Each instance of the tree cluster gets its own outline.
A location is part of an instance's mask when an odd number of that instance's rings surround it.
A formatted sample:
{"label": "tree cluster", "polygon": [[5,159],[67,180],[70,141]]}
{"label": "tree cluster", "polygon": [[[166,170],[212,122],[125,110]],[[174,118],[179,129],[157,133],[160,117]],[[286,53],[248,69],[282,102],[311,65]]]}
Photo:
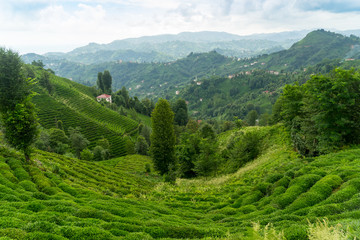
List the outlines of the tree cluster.
{"label": "tree cluster", "polygon": [[76,157],[80,159],[89,160],[101,161],[110,158],[110,145],[107,139],[104,138],[99,140],[95,146],[92,151],[88,149],[90,143],[82,133],[79,127],[74,128],[70,127],[68,130],[68,136],[60,125],[59,128],[43,129],[35,143],[36,147],[41,150],[55,153],[72,157]]}
{"label": "tree cluster", "polygon": [[26,79],[23,69],[23,64],[18,54],[10,50],[0,48],[0,113],[2,126],[5,138],[10,145],[24,152],[25,160],[30,161],[31,145],[35,140],[38,130],[37,131],[38,124],[35,106],[31,101],[33,94],[31,90],[31,85],[35,83],[30,79]]}
{"label": "tree cluster", "polygon": [[107,70],[106,69],[103,73],[101,72],[98,73],[97,80],[97,85],[98,87],[103,93],[110,94],[112,93],[112,77],[109,71]]}
{"label": "tree cluster", "polygon": [[151,113],[155,107],[155,105],[153,101],[147,98],[145,98],[140,101],[136,96],[134,97],[130,97],[128,92],[125,87],[122,87],[122,89],[117,91],[114,95],[113,101],[117,106],[126,108],[127,109],[133,109],[138,113],[140,113],[149,116],[151,115]]}
{"label": "tree cluster", "polygon": [[351,70],[336,69],[329,74],[325,75],[315,75],[303,85],[296,84],[292,85],[286,85],[282,94],[274,106],[273,115],[274,122],[282,121],[291,133],[291,137],[295,148],[303,155],[308,156],[314,156],[328,152],[350,144],[356,144],[360,143],[360,77],[359,73]]}

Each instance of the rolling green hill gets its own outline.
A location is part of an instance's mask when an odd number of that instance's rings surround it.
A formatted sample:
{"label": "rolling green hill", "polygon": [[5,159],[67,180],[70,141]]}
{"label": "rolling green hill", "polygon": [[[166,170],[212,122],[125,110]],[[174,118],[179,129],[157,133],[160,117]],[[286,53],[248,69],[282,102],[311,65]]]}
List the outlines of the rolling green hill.
{"label": "rolling green hill", "polygon": [[[38,94],[32,99],[39,111],[38,115],[41,125],[45,128],[55,128],[57,121],[61,121],[65,132],[71,127],[80,127],[83,134],[90,142],[90,148],[94,147],[98,139],[104,138],[108,139],[111,145],[111,152],[113,156],[120,156],[126,154],[124,135],[131,135],[136,132],[138,123],[131,119],[123,116],[118,113],[103,106],[95,100],[96,92],[95,90],[67,79],[51,75],[50,82],[53,87],[53,91],[50,95],[47,90],[38,84],[35,89]],[[40,75],[42,70],[37,70],[38,77]]]}
{"label": "rolling green hill", "polygon": [[322,30],[318,30],[310,33],[303,39],[295,44],[289,49],[285,51],[281,51],[259,59],[259,61],[265,62],[268,67],[293,71],[294,70],[313,65],[319,63],[325,59],[342,59],[355,57],[358,52],[353,50],[356,50],[360,44],[360,39],[353,35],[350,38],[339,34]]}
{"label": "rolling green hill", "polygon": [[[113,87],[118,90],[123,86],[130,89],[130,94],[142,98],[146,96],[156,98],[163,97],[167,95],[172,96],[195,79],[214,76],[214,75],[222,77],[259,69],[278,72],[283,71],[288,72],[303,71],[303,69],[319,63],[327,59],[340,61],[344,59],[352,58],[357,59],[359,56],[359,49],[360,41],[358,37],[352,36],[348,37],[338,34],[322,30],[318,30],[310,33],[303,39],[293,45],[290,49],[270,54],[265,54],[258,57],[240,59],[231,57],[226,57],[220,54],[227,50],[216,48],[219,53],[214,51],[206,53],[191,53],[187,57],[174,61],[166,63],[140,63],[120,61],[105,62],[97,64],[86,65],[69,61],[62,61],[58,59],[48,66],[54,70],[58,75],[72,79],[77,82],[83,83],[89,85],[95,85],[98,72],[109,70],[113,77]],[[40,59],[46,61],[46,57],[40,55]],[[89,57],[84,55],[85,59]],[[80,57],[79,53],[76,58]],[[30,59],[34,59],[33,55]]]}
{"label": "rolling green hill", "polygon": [[[308,239],[309,222],[316,223],[318,219],[327,218],[329,226],[340,224],[336,229],[341,229],[352,239],[360,236],[359,227],[359,193],[360,186],[358,148],[349,149],[315,158],[302,158],[292,150],[288,135],[281,126],[261,128],[257,127],[228,131],[219,136],[220,148],[225,147],[233,137],[244,132],[255,132],[261,136],[261,148],[259,157],[234,173],[213,178],[188,180],[178,179],[175,185],[162,182],[156,174],[144,174],[145,163],[151,163],[150,158],[134,155],[101,162],[90,162],[38,151],[33,156],[34,161],[29,165],[23,163],[19,153],[0,145],[0,199],[1,203],[0,236],[6,239],[160,239],[264,239],[264,226],[272,222],[272,229],[279,233],[283,232],[284,239]],[[261,229],[252,229],[252,223],[260,223]]]}

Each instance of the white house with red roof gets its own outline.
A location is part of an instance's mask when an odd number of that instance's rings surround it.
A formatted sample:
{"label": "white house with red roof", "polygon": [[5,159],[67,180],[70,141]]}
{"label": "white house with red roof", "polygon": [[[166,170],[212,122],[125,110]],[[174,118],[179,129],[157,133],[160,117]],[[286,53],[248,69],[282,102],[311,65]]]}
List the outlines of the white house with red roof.
{"label": "white house with red roof", "polygon": [[112,103],[112,100],[111,95],[103,94],[96,97],[96,98],[98,102],[102,101],[103,99],[108,102],[111,103]]}

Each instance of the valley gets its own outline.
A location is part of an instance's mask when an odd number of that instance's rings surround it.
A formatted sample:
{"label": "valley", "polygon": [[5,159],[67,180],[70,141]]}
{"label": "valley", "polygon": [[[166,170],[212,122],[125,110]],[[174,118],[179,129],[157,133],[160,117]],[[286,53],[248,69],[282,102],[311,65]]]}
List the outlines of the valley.
{"label": "valley", "polygon": [[[0,100],[6,100],[1,108],[0,149],[0,239],[33,240],[55,239],[86,240],[109,239],[113,240],[190,239],[226,240],[245,239],[315,240],[320,239],[360,239],[359,213],[360,169],[360,104],[360,38],[322,30],[316,30],[308,33],[302,32],[273,35],[258,35],[256,41],[230,34],[207,32],[157,36],[115,41],[109,44],[91,44],[67,53],[29,54],[22,56],[2,48],[0,54]],[[15,141],[23,136],[9,133],[23,131],[21,124],[35,125],[34,140],[27,148]],[[8,79],[19,85],[12,95],[6,95]],[[304,37],[300,41],[289,40],[288,35]],[[25,106],[34,111],[36,118],[30,118]],[[101,100],[96,98],[106,93],[112,100]],[[21,78],[11,78],[16,75],[29,79],[21,82]],[[196,51],[188,52],[191,44]]]}

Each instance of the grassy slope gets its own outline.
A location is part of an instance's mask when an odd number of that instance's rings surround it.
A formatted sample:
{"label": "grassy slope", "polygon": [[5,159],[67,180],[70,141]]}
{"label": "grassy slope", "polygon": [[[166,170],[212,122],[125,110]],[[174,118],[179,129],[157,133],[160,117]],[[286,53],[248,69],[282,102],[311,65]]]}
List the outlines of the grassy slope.
{"label": "grassy slope", "polygon": [[97,103],[90,88],[63,78],[51,75],[51,82],[54,88],[54,92],[50,95],[47,91],[39,86],[35,89],[38,94],[34,98],[34,102],[39,110],[38,114],[42,127],[49,128],[55,127],[56,121],[61,120],[65,131],[70,127],[81,127],[81,131],[91,143],[89,147],[94,147],[97,141],[103,137],[107,138],[111,144],[111,151],[113,156],[120,156],[125,154],[125,143],[123,137],[124,134],[131,135],[137,130],[137,122],[121,115]]}
{"label": "grassy slope", "polygon": [[[263,226],[270,222],[279,230],[283,230],[288,239],[298,239],[306,235],[307,221],[316,221],[317,217],[327,217],[331,224],[340,223],[350,228],[354,235],[359,236],[359,200],[360,180],[359,175],[360,149],[351,149],[312,159],[301,159],[291,149],[284,131],[278,127],[249,128],[245,131],[260,131],[264,137],[262,153],[260,157],[234,174],[210,179],[178,180],[175,186],[163,183],[156,174],[144,175],[144,165],[151,162],[149,158],[140,156],[128,156],[97,163],[68,158],[40,151],[33,156],[34,162],[31,166],[23,165],[19,154],[0,145],[0,201],[1,205],[0,236],[7,236],[14,239],[141,239],[162,238],[186,238],[237,239],[247,234],[252,222],[260,222]],[[224,146],[236,131],[232,131],[221,136],[221,141]]]}

